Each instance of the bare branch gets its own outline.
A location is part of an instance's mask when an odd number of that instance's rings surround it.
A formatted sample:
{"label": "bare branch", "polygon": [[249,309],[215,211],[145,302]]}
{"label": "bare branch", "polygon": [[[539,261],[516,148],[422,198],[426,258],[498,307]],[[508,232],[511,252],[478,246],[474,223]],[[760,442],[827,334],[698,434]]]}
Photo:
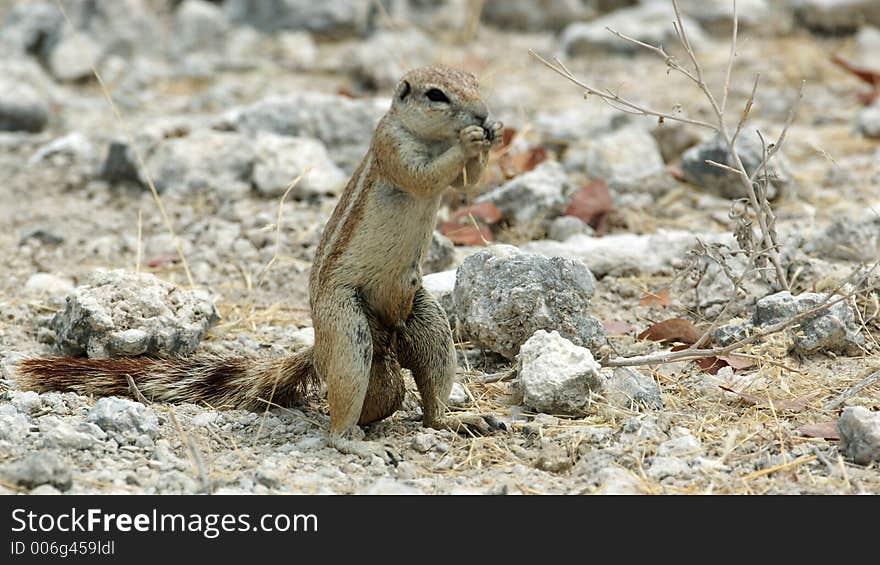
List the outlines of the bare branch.
{"label": "bare branch", "polygon": [[739,120],[734,134],[731,140],[731,143],[735,144],[744,124],[747,120],[754,103],[755,96],[760,77],[760,73],[756,74],[751,93],[745,104]]}
{"label": "bare branch", "polygon": [[769,149],[768,153],[756,169],[751,178],[752,182],[757,174],[770,158],[771,158],[780,150],[785,140],[787,133],[795,118],[798,111],[804,95],[805,85],[805,81],[802,81],[796,98],[789,111],[784,127],[776,141]]}
{"label": "bare branch", "polygon": [[[733,14],[733,26],[728,65],[726,70],[720,106],[721,114],[724,114],[728,97],[730,80],[732,73],[736,51],[738,31],[738,17],[736,0],[733,0],[733,4],[732,8]],[[754,88],[752,94],[754,96]]]}
{"label": "bare branch", "polygon": [[708,159],[704,162],[710,165],[727,171],[737,175],[741,175],[744,173],[740,170],[721,163]]}
{"label": "bare branch", "polygon": [[[605,367],[638,366],[663,364],[681,361],[693,360],[728,354],[760,340],[768,336],[781,332],[808,317],[825,310],[864,291],[855,290],[834,300],[828,299],[816,307],[774,324],[743,339],[726,346],[706,349],[688,349],[622,358],[614,358],[601,363]],[[871,287],[868,291],[876,290],[880,287]]]}
{"label": "bare branch", "polygon": [[530,49],[529,53],[540,62],[561,76],[583,89],[587,94],[596,96],[606,101],[618,103],[632,113],[671,120],[689,124],[717,131],[717,126],[705,121],[687,118],[647,108],[613,93],[606,93],[591,86],[576,78],[558,59],[554,58],[555,64],[548,61]]}
{"label": "bare branch", "polygon": [[697,77],[677,63],[673,57],[661,46],[657,46],[644,42],[621,33],[609,27],[606,27],[607,30],[619,38],[649,50],[655,53],[662,58],[667,66],[672,69],[680,72],[685,76],[694,82],[698,82]]}
{"label": "bare branch", "polygon": [[879,370],[872,373],[830,401],[823,406],[823,410],[835,410],[847,400],[862,390],[880,381],[880,370]]}

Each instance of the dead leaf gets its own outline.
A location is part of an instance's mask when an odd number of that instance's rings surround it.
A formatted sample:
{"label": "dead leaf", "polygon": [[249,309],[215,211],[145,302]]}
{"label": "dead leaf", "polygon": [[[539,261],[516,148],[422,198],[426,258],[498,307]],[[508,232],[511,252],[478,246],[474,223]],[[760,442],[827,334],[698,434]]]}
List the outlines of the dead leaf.
{"label": "dead leaf", "polygon": [[517,132],[516,128],[507,127],[502,128],[502,140],[500,144],[494,148],[494,152],[495,151],[500,153],[508,148]]}
{"label": "dead leaf", "polygon": [[655,294],[651,293],[646,293],[642,298],[639,303],[640,306],[659,306],[665,308],[671,303],[671,297],[668,289],[663,289]]}
{"label": "dead leaf", "polygon": [[688,320],[681,318],[672,318],[655,324],[638,335],[638,339],[643,340],[648,339],[653,341],[670,342],[676,341],[688,344],[693,344],[702,337],[702,333]]}
{"label": "dead leaf", "polygon": [[752,367],[756,365],[754,359],[734,354],[729,355],[723,355],[718,357],[718,359],[725,362],[729,366],[736,370]]}
{"label": "dead leaf", "polygon": [[831,421],[829,422],[821,422],[801,425],[796,431],[800,434],[806,437],[817,438],[821,438],[829,440],[839,440],[840,436],[837,427],[837,421]]}
{"label": "dead leaf", "polygon": [[705,373],[714,375],[723,367],[727,366],[727,363],[718,357],[713,356],[693,360]]}
{"label": "dead leaf", "polygon": [[602,220],[612,209],[613,205],[610,193],[604,179],[595,179],[575,193],[564,212],[564,215],[575,216],[596,229]]}
{"label": "dead leaf", "polygon": [[746,393],[741,393],[727,387],[719,385],[721,389],[737,395],[740,399],[748,404],[759,407],[770,406],[771,401],[775,410],[782,411],[801,411],[807,407],[809,403],[813,400],[820,394],[818,391],[793,399],[774,399]]}
{"label": "dead leaf", "polygon": [[880,95],[880,72],[860,67],[855,66],[848,62],[838,55],[835,54],[831,56],[831,61],[871,86],[871,90],[859,94],[859,99],[866,105],[872,104]]}
{"label": "dead leaf", "polygon": [[502,219],[502,214],[495,204],[488,202],[483,202],[459,209],[451,216],[450,221],[454,220],[459,221],[463,219],[470,220],[470,215],[486,224],[492,225],[498,222]]}
{"label": "dead leaf", "polygon": [[456,245],[485,246],[486,242],[491,242],[495,239],[489,227],[478,222],[476,227],[471,223],[461,223],[453,221],[441,223],[439,231],[448,238]]}
{"label": "dead leaf", "polygon": [[165,255],[167,256],[162,256],[152,259],[147,262],[147,266],[151,268],[156,268],[161,267],[167,264],[172,264],[177,263],[181,260],[178,256],[170,255]]}
{"label": "dead leaf", "polygon": [[604,328],[608,334],[613,335],[626,335],[633,331],[634,327],[631,325],[624,322],[614,321],[603,321],[602,323]]}
{"label": "dead leaf", "polygon": [[503,155],[499,159],[499,164],[506,178],[510,179],[532,170],[547,158],[547,150],[542,146],[534,146],[522,151],[511,151]]}
{"label": "dead leaf", "polygon": [[676,180],[680,182],[685,182],[685,178],[683,170],[680,164],[676,163],[677,164],[670,164],[666,166],[666,170],[669,175]]}

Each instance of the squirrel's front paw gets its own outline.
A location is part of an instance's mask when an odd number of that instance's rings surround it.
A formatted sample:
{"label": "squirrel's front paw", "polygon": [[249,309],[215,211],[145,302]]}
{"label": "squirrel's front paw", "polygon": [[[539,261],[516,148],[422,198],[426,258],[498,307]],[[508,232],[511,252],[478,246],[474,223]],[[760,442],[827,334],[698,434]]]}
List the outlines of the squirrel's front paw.
{"label": "squirrel's front paw", "polygon": [[502,133],[503,125],[500,121],[489,121],[483,126],[485,139],[489,142],[490,145],[496,145],[501,143],[503,137]]}
{"label": "squirrel's front paw", "polygon": [[464,128],[460,131],[459,138],[467,158],[475,157],[481,153],[486,147],[490,143],[486,136],[486,132],[482,126],[472,125]]}

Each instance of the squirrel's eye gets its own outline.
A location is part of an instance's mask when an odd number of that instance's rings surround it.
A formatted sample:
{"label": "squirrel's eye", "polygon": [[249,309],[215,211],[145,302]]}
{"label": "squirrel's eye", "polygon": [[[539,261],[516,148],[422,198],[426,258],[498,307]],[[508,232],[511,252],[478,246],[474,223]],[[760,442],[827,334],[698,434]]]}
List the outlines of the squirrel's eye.
{"label": "squirrel's eye", "polygon": [[448,97],[440,90],[436,88],[431,88],[424,94],[428,99],[435,102],[442,102],[449,103],[450,101]]}

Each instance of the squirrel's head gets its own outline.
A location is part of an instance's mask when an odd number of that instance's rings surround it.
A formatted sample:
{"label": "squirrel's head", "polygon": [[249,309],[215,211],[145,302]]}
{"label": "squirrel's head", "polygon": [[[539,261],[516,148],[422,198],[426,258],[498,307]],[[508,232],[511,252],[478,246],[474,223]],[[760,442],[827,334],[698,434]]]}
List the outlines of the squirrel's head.
{"label": "squirrel's head", "polygon": [[470,125],[484,125],[488,116],[488,108],[479,95],[476,77],[470,73],[442,66],[428,66],[409,71],[402,79],[396,89],[392,103],[391,112],[401,121],[405,128],[421,139],[441,141],[458,139],[458,134],[461,129]]}

